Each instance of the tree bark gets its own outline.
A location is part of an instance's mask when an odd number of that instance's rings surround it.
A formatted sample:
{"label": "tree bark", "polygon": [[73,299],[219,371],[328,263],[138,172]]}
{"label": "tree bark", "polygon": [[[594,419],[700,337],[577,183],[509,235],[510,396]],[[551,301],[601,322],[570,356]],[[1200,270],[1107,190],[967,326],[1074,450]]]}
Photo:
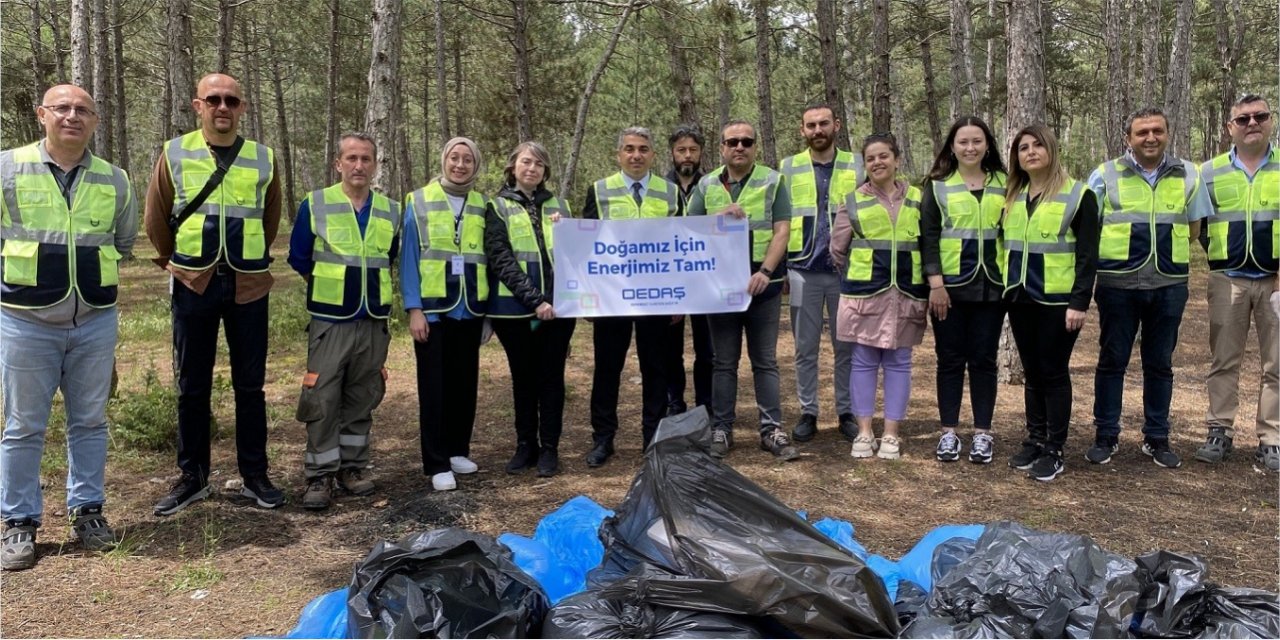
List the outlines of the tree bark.
{"label": "tree bark", "polygon": [[1243,47],[1245,24],[1240,0],[1230,0],[1230,10],[1218,13],[1216,24],[1217,47],[1221,90],[1220,110],[1221,118],[1216,122],[1211,118],[1208,131],[1216,132],[1216,152],[1220,153],[1228,149],[1231,143],[1230,135],[1223,123],[1230,114],[1232,106],[1236,98],[1235,72]]}
{"label": "tree bark", "polygon": [[892,129],[890,74],[889,20],[889,0],[873,0],[872,5],[872,67],[872,132],[886,132]]}
{"label": "tree bark", "polygon": [[274,47],[275,38],[268,38],[268,55],[271,61],[271,78],[274,91],[276,122],[279,138],[274,146],[280,157],[280,164],[284,170],[283,182],[285,199],[285,211],[291,223],[296,219],[296,205],[299,201],[295,198],[294,183],[294,171],[289,129],[285,103],[280,58]]}
{"label": "tree bark", "polygon": [[[995,77],[996,44],[997,39],[994,35],[994,30],[989,29],[986,45],[986,56],[984,72],[984,103],[982,111],[984,119],[993,129],[997,124],[994,120],[996,102],[995,97],[996,86]],[[988,0],[987,14],[989,23],[995,22],[995,14],[996,0]],[[1007,7],[1002,4],[1002,13],[1007,14]]]}
{"label": "tree bark", "polygon": [[334,163],[328,159],[337,153],[338,137],[339,133],[337,119],[339,67],[341,60],[338,49],[338,34],[341,0],[329,0],[329,26],[326,115],[326,133],[324,154],[325,178],[325,185],[334,184],[338,177],[334,168]]}
{"label": "tree bark", "polygon": [[1159,47],[1162,23],[1162,0],[1135,0],[1135,4],[1141,1],[1145,6],[1145,18],[1143,22],[1142,54],[1143,68],[1143,92],[1140,107],[1154,106],[1161,103],[1163,99],[1160,80]]}
{"label": "tree bark", "polygon": [[448,96],[445,59],[446,52],[445,41],[443,7],[443,0],[436,0],[434,15],[435,45],[435,68],[437,92],[438,96],[437,101],[441,131],[441,142],[451,139],[450,124],[447,95]]}
{"label": "tree bark", "polygon": [[1190,66],[1192,38],[1191,22],[1195,6],[1194,0],[1177,0],[1176,16],[1169,61],[1169,71],[1166,83],[1164,110],[1168,119],[1170,139],[1169,150],[1175,157],[1188,157],[1190,149]]}
{"label": "tree bark", "polygon": [[91,92],[93,75],[91,52],[91,31],[90,20],[91,8],[89,0],[71,0],[70,13],[70,23],[72,70],[71,83]]}
{"label": "tree bark", "polygon": [[114,162],[113,130],[112,123],[115,116],[116,107],[110,81],[112,74],[112,53],[109,41],[109,33],[110,27],[106,12],[106,0],[92,0],[91,28],[93,48],[93,81],[92,92],[97,104],[99,115],[98,123],[93,141],[94,153],[110,162]]}
{"label": "tree bark", "polygon": [[1014,132],[1030,124],[1046,121],[1043,43],[1043,30],[1041,22],[1041,0],[1012,0],[1008,6],[1009,10],[1005,37],[1008,43],[1007,64],[1007,103],[1004,141],[1007,149]]}
{"label": "tree bark", "polygon": [[532,140],[534,136],[532,122],[532,102],[530,82],[530,68],[528,34],[530,6],[528,0],[511,0],[513,5],[514,25],[511,38],[514,51],[516,107],[517,125],[517,142]]}
{"label": "tree bark", "polygon": [[194,113],[191,103],[196,89],[194,75],[192,57],[191,0],[170,0],[168,4],[167,26],[165,38],[168,43],[168,70],[171,87],[171,100],[169,110],[171,131],[178,135],[191,129],[194,122]]}
{"label": "tree bark", "polygon": [[[413,188],[413,168],[406,131],[406,104],[407,88],[404,74],[397,73],[398,86],[394,95],[395,99],[393,118],[393,127],[397,160],[398,194],[409,194]],[[403,49],[403,34],[397,37],[401,41],[400,45]]]}
{"label": "tree bark", "polygon": [[[731,117],[732,93],[731,76],[734,67],[733,60],[737,43],[737,11],[727,2],[721,2],[713,6],[720,26],[718,34],[717,52],[717,126],[714,137],[718,139],[719,134]],[[709,168],[714,153],[715,162],[720,163],[719,151],[720,145],[712,143],[707,145],[713,153],[703,152],[703,170]]]}
{"label": "tree bark", "polygon": [[218,20],[216,36],[217,57],[216,62],[216,70],[220,73],[230,74],[230,65],[236,5],[230,0],[218,0]]}
{"label": "tree bark", "polygon": [[845,110],[845,103],[839,71],[840,67],[839,52],[836,33],[837,20],[834,0],[817,0],[815,18],[818,28],[824,87],[824,100],[831,108],[835,117],[839,119],[843,125],[836,135],[835,143],[837,148],[850,149],[849,124],[848,115]]}
{"label": "tree bark", "polygon": [[900,153],[901,173],[908,175],[915,175],[914,153],[909,121],[905,117],[902,100],[894,100],[891,107],[892,121],[897,128],[894,134],[897,141]]}
{"label": "tree bark", "polygon": [[1126,108],[1126,96],[1128,92],[1128,75],[1123,55],[1123,16],[1125,12],[1122,0],[1105,0],[1104,9],[1104,43],[1106,51],[1107,69],[1107,82],[1104,131],[1107,157],[1117,157],[1124,151],[1123,123],[1127,115]]}
{"label": "tree bark", "polygon": [[591,99],[614,51],[624,28],[635,7],[635,0],[630,0],[624,9],[596,66],[588,80],[578,103],[571,145],[571,149],[564,174],[560,182],[558,193],[561,198],[569,198],[571,193],[585,131],[587,116]]}
{"label": "tree bark", "polygon": [[115,117],[113,118],[115,150],[115,164],[128,173],[130,169],[130,155],[128,142],[127,107],[124,78],[123,27],[124,18],[121,0],[111,0],[112,43],[113,67],[116,71],[113,75],[113,100],[115,107]]}
{"label": "tree bark", "polygon": [[977,114],[978,94],[974,73],[972,55],[972,38],[973,28],[969,0],[952,0],[949,4],[950,16],[951,100],[949,119],[953,121],[965,114]]}
{"label": "tree bark", "polygon": [[44,60],[44,51],[42,35],[42,28],[43,22],[40,12],[39,1],[37,0],[30,4],[30,33],[29,37],[32,54],[32,64],[33,78],[35,83],[34,94],[35,104],[38,104],[44,93],[50,87],[46,66]]}
{"label": "tree bark", "polygon": [[454,79],[453,96],[459,106],[454,112],[455,120],[454,129],[457,136],[467,136],[465,115],[467,111],[460,106],[468,104],[465,92],[464,77],[462,61],[462,51],[465,44],[460,31],[455,29],[453,33],[452,51],[453,57],[453,73]]}
{"label": "tree bark", "polygon": [[674,26],[687,22],[676,15],[680,10],[672,0],[665,0],[658,5],[660,13],[659,18],[663,24],[661,30],[668,51],[671,68],[671,79],[675,93],[680,122],[684,123],[697,124],[701,121],[697,105],[693,79],[687,60],[683,33]]}
{"label": "tree bark", "polygon": [[[430,126],[430,79],[424,74],[422,78],[422,96],[421,100],[422,114],[422,142],[424,153],[424,183],[430,180],[433,171],[432,166],[433,161],[431,147],[432,130]],[[431,59],[431,39],[427,37],[424,31],[422,58],[424,62]]]}
{"label": "tree bark", "polygon": [[753,0],[753,10],[755,19],[757,64],[757,96],[759,107],[758,140],[762,147],[762,160],[766,166],[777,167],[777,157],[772,109],[773,105],[770,78],[772,70],[770,54],[770,40],[772,31],[769,22],[769,2],[765,0]]}
{"label": "tree bark", "polygon": [[[67,77],[67,66],[66,57],[61,43],[65,42],[62,36],[62,30],[60,24],[60,17],[63,13],[56,0],[50,0],[49,4],[48,23],[52,31],[53,52],[56,74],[56,82],[64,82]],[[41,0],[35,0],[35,5],[39,6]]]}
{"label": "tree bark", "polygon": [[931,151],[936,154],[938,145],[943,142],[941,128],[939,120],[938,109],[939,98],[936,91],[931,49],[931,38],[927,33],[920,43],[920,47],[926,100],[924,107],[933,147]]}
{"label": "tree bark", "polygon": [[378,149],[378,173],[373,183],[376,190],[385,191],[398,183],[395,164],[397,158],[394,129],[397,124],[394,119],[395,93],[397,89],[396,79],[399,73],[401,3],[397,0],[374,0],[371,22],[371,60],[368,75],[368,97],[365,115],[365,130],[375,139]]}

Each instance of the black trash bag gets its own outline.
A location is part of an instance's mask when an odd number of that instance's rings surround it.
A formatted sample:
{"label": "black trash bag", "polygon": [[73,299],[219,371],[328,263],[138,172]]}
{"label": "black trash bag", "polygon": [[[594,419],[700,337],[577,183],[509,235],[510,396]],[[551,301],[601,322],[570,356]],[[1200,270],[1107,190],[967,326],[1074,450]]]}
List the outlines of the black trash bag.
{"label": "black trash bag", "polygon": [[922,614],[929,595],[920,586],[909,580],[900,581],[894,606],[900,626],[905,627]]}
{"label": "black trash bag", "polygon": [[922,614],[903,631],[903,637],[939,637],[972,638],[1021,637],[1065,638],[1119,637],[1126,632],[1141,593],[1133,561],[1105,551],[1087,537],[1071,534],[1039,532],[1009,521],[987,526],[986,532],[976,541],[974,552],[937,581]]}
{"label": "black trash bag", "polygon": [[1189,638],[1280,638],[1280,604],[1276,593],[1253,589],[1227,589],[1206,581],[1208,568],[1201,559],[1165,551],[1156,551],[1137,557],[1137,575],[1146,587],[1130,631],[1140,637]]}
{"label": "black trash bag", "polygon": [[640,564],[649,564],[672,576],[650,578],[645,598],[649,604],[753,616],[768,616],[801,637],[893,637],[899,629],[896,615],[881,580],[864,564],[758,486],[708,454],[710,434],[704,409],[665,419],[646,454],[645,463],[616,514],[602,523],[599,533],[606,553],[602,565],[588,574],[588,587],[602,587],[620,579]]}
{"label": "black trash bag", "polygon": [[508,550],[493,538],[453,527],[409,535],[396,542],[380,541],[355,569],[348,600],[348,638],[484,638],[537,638],[550,603],[538,583],[515,565]]}
{"label": "black trash bag", "polygon": [[674,576],[663,576],[655,569],[643,564],[626,577],[603,588],[592,588],[563,600],[551,609],[544,621],[542,637],[579,639],[598,638],[761,638],[777,637],[767,619],[651,604],[647,600],[650,578],[679,578]]}
{"label": "black trash bag", "polygon": [[[957,537],[948,540],[934,548],[930,570],[932,584],[936,584],[949,573],[957,565],[972,554],[976,545],[976,541],[961,537]],[[923,614],[929,595],[919,586],[909,580],[902,580],[899,584],[895,606],[900,624],[904,627]]]}

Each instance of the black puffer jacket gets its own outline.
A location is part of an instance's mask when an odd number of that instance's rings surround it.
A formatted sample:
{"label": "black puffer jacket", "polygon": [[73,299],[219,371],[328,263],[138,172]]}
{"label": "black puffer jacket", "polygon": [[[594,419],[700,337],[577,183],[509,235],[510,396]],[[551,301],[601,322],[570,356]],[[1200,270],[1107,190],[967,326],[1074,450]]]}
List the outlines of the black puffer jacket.
{"label": "black puffer jacket", "polygon": [[539,289],[532,280],[521,268],[513,252],[505,221],[497,215],[495,204],[489,203],[486,212],[485,245],[491,288],[496,287],[496,281],[504,284],[520,302],[533,312],[542,302],[551,302],[554,277],[553,267],[547,250],[541,222],[543,204],[554,195],[544,188],[538,189],[531,198],[512,186],[504,186],[497,195],[521,204],[529,212],[536,240],[541,254],[545,289]]}

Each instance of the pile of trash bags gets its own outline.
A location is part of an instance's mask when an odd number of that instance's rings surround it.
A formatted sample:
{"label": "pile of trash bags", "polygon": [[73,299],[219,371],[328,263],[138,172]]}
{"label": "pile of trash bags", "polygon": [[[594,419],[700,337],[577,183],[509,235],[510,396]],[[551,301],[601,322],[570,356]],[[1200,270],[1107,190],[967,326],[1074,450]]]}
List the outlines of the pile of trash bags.
{"label": "pile of trash bags", "polygon": [[1199,559],[1159,550],[1133,559],[1107,552],[1085,536],[1037,531],[1012,522],[937,527],[897,562],[868,552],[855,538],[852,523],[827,518],[813,523],[707,452],[710,437],[705,412],[699,410],[664,420],[625,499],[615,513],[580,495],[542,519],[531,538],[511,533],[494,538],[456,529],[440,529],[378,544],[355,569],[351,587],[323,595],[306,606],[296,628],[286,637],[709,638],[824,637],[998,638],[1005,637],[1135,637],[1280,638],[1280,605],[1274,592],[1224,588],[1207,581],[1207,566]]}

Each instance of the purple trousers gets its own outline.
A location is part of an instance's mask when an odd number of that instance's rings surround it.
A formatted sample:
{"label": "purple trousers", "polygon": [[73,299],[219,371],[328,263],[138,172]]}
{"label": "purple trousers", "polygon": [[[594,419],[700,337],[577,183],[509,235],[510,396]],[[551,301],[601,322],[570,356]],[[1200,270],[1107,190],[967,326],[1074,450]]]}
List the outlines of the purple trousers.
{"label": "purple trousers", "polygon": [[912,346],[895,349],[884,349],[854,343],[851,364],[850,382],[852,406],[855,416],[859,418],[872,417],[875,413],[878,370],[884,369],[884,419],[899,421],[905,419],[911,386],[911,366]]}

